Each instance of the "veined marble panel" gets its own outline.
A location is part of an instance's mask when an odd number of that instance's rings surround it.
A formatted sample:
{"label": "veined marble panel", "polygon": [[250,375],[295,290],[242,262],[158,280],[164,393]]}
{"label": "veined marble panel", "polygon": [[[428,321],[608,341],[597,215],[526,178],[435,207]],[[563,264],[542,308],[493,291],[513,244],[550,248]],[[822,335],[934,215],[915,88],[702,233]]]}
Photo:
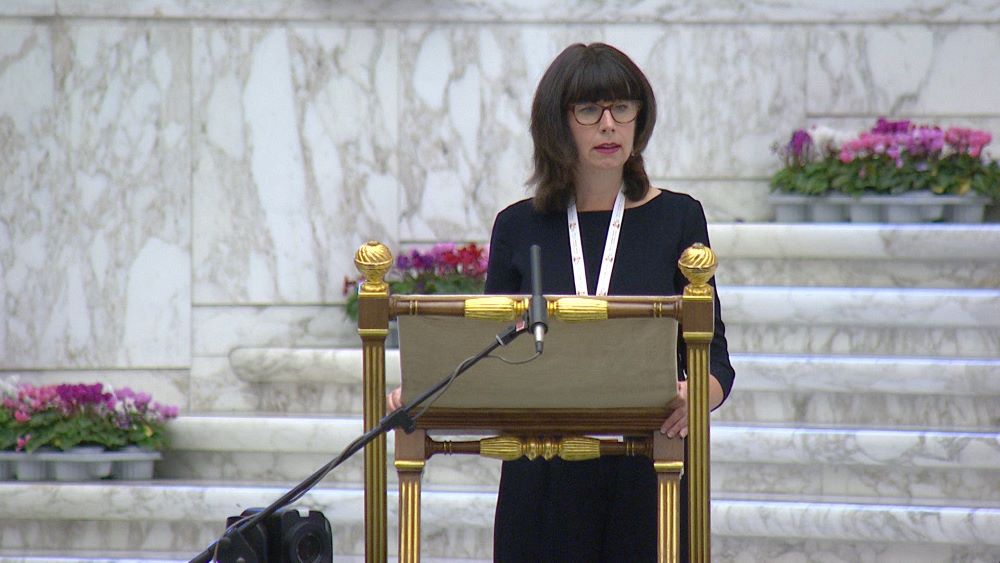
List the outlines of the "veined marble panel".
{"label": "veined marble panel", "polygon": [[721,425],[713,429],[712,444],[714,461],[739,462],[877,466],[887,470],[898,466],[934,468],[939,469],[958,466],[971,469],[997,469],[1000,465],[1000,436],[988,433],[858,429],[752,428]]}
{"label": "veined marble panel", "polygon": [[0,23],[0,200],[0,261],[5,297],[0,307],[0,356],[6,368],[185,367],[189,361],[190,301],[189,60],[190,31],[180,26],[151,27],[132,23],[51,22],[43,25]]}
{"label": "veined marble panel", "polygon": [[992,358],[1000,356],[1000,339],[997,335],[998,331],[967,328],[853,327],[848,325],[836,326],[824,326],[791,324],[785,325],[744,325],[733,323],[727,325],[727,336],[730,351],[743,353],[784,354],[855,355],[935,357]]}
{"label": "veined marble panel", "polygon": [[800,500],[827,496],[841,498],[848,496],[860,501],[884,503],[950,505],[989,507],[1000,503],[1000,481],[995,470],[971,469],[956,467],[933,469],[905,466],[882,468],[825,464],[795,465],[741,462],[737,463],[720,463],[713,459],[711,474],[711,485],[714,496],[728,498],[740,497],[761,498],[765,496]]}
{"label": "veined marble panel", "polygon": [[[1000,427],[1000,414],[996,410],[997,395],[986,394],[977,396],[928,395],[910,395],[879,391],[869,392],[763,391],[741,388],[742,373],[737,369],[738,375],[734,391],[723,406],[713,413],[713,421],[735,424],[758,424],[797,425],[809,427],[859,427],[960,430],[978,431]],[[897,381],[902,389],[906,382],[896,380],[890,376],[885,381]]]}
{"label": "veined marble panel", "polygon": [[[148,483],[82,484],[60,483],[6,483],[2,484],[5,501],[0,507],[0,517],[5,527],[12,520],[99,520],[107,522],[126,522],[140,520],[150,523],[195,524],[222,527],[227,516],[239,513],[247,507],[264,506],[285,492],[284,485],[251,486],[243,485],[205,487],[181,483]],[[444,533],[445,529],[460,521],[465,529],[491,529],[495,507],[495,492],[467,492],[425,491],[422,514],[428,532]],[[318,487],[305,495],[296,506],[321,510],[333,526],[353,525],[363,521],[363,490]],[[394,491],[388,491],[388,521],[397,522],[398,494]],[[74,534],[58,538],[60,545],[71,545],[85,538]],[[194,554],[195,549],[190,544],[174,547]],[[141,538],[133,538],[134,544],[140,544]]]}
{"label": "veined marble panel", "polygon": [[[280,348],[236,348],[229,355],[230,364],[238,377],[243,381],[259,383],[304,383],[308,382],[358,384],[363,372],[360,349],[326,349]],[[400,380],[399,349],[390,349],[385,352],[385,377],[387,385],[398,385]]]}
{"label": "veined marble panel", "polygon": [[731,359],[740,376],[739,381],[741,390],[766,391],[845,393],[852,396],[869,393],[878,395],[893,394],[940,396],[1000,396],[1000,360],[974,360],[943,358],[852,357],[741,355],[733,354]]}
{"label": "veined marble panel", "polygon": [[800,28],[776,27],[747,28],[637,25],[524,27],[447,25],[430,27],[412,26],[403,32],[400,57],[401,99],[400,177],[405,191],[401,217],[401,237],[408,240],[486,239],[496,212],[527,195],[524,184],[530,174],[531,140],[528,131],[530,105],[538,81],[554,57],[572,42],[606,41],[626,51],[647,74],[658,97],[658,125],[645,155],[649,172],[658,177],[733,176],[762,175],[774,170],[774,131],[791,130],[805,118],[803,62],[788,53],[804,53],[805,35]]}
{"label": "veined marble panel", "polygon": [[[779,0],[747,0],[723,3],[664,0],[637,2],[630,0],[610,0],[571,4],[554,0],[527,2],[520,0],[495,0],[488,2],[465,2],[458,0],[435,0],[420,2],[408,2],[404,0],[383,0],[360,2],[333,0],[326,2],[315,0],[243,0],[228,2],[201,0],[138,0],[125,3],[113,0],[60,0],[57,7],[53,0],[31,0],[48,14],[57,13],[64,16],[177,17],[240,19],[293,19],[385,21],[453,21],[538,22],[571,20],[587,22],[650,22],[663,23],[684,22],[751,23],[774,22],[870,22],[899,23],[933,21],[961,22],[974,21],[996,21],[1000,16],[1000,5],[991,0],[915,0],[891,2],[860,2],[832,3],[822,0],[808,0],[792,3]],[[0,15],[19,11],[5,4],[0,5]]]}
{"label": "veined marble panel", "polygon": [[402,34],[400,48],[400,178],[404,189],[400,220],[400,237],[411,240],[480,240],[488,237],[496,212],[529,194],[524,186],[529,174],[531,143],[528,129],[530,106],[535,86],[548,63],[570,39],[564,28],[547,26],[526,28],[503,26],[418,26],[407,27]]}
{"label": "veined marble panel", "polygon": [[968,260],[959,258],[951,262],[930,257],[926,260],[884,259],[857,260],[841,259],[823,259],[736,257],[720,254],[720,262],[716,275],[717,283],[738,286],[855,287],[946,289],[992,289],[1000,287],[1000,260]]}
{"label": "veined marble panel", "polygon": [[361,384],[353,385],[313,383],[248,383],[237,377],[227,357],[196,357],[192,359],[190,403],[192,412],[209,413],[234,413],[238,412],[253,413],[321,413],[360,414],[363,408]]}
{"label": "veined marble panel", "polygon": [[[76,521],[12,520],[0,520],[0,527],[9,539],[0,559],[3,563],[185,563],[217,539],[224,529],[225,516],[215,522]],[[424,521],[421,560],[427,563],[486,563],[492,559],[492,527],[464,527],[462,521],[445,521],[439,527],[436,523]],[[353,523],[332,523],[333,556],[336,563],[365,563],[365,534],[363,522]],[[388,526],[388,554],[395,560],[398,531],[393,517]],[[239,505],[231,515],[238,515],[245,507]],[[389,502],[391,511],[398,503],[393,497]],[[49,547],[39,552],[38,545]],[[364,505],[357,505],[360,512]]]}
{"label": "veined marble panel", "polygon": [[360,338],[357,333],[357,325],[349,320],[340,306],[211,306],[198,306],[193,309],[192,347],[194,356],[228,356],[234,349],[252,347],[299,348],[325,348],[341,346],[352,346],[360,349]]}
{"label": "veined marble panel", "polygon": [[689,178],[709,177],[740,178],[768,176],[775,170],[776,160],[771,148],[776,132],[793,131],[806,116],[805,77],[802,72],[806,50],[806,30],[797,26],[739,26],[721,25],[693,26],[679,25],[654,28],[637,37],[633,28],[618,27],[608,31],[609,40],[634,45],[640,54],[635,60],[648,75],[658,99],[657,128],[646,152],[649,172],[654,176]]}
{"label": "veined marble panel", "polygon": [[984,333],[1000,328],[1000,290],[927,290],[883,288],[795,288],[773,287],[719,287],[719,293],[725,315],[724,319],[735,324],[749,324],[798,325],[852,327],[962,328],[981,327]]}
{"label": "veined marble panel", "polygon": [[810,114],[844,114],[979,115],[1000,113],[1000,99],[995,94],[1000,88],[1000,27],[993,25],[927,26],[903,26],[821,27],[810,30],[808,48],[808,109]]}
{"label": "veined marble panel", "polygon": [[[769,185],[767,180],[747,180],[683,179],[657,178],[652,180],[653,186],[688,194],[701,202],[709,224],[726,223],[763,222],[773,218],[773,212],[767,200]],[[717,247],[713,239],[713,248]]]}
{"label": "veined marble panel", "polygon": [[342,299],[343,278],[358,276],[353,261],[355,251],[365,240],[378,239],[393,247],[396,240],[398,182],[396,178],[398,33],[392,29],[368,27],[283,27],[233,25],[226,27],[196,27],[193,32],[194,206],[194,301],[201,304],[316,303]]}
{"label": "veined marble panel", "polygon": [[20,0],[0,3],[0,18],[7,17],[48,16],[54,15],[57,11],[56,4],[56,0]]}
{"label": "veined marble panel", "polygon": [[860,540],[916,543],[920,542],[1000,547],[994,530],[1000,523],[1000,509],[969,509],[908,506],[890,506],[826,503],[746,501],[730,500],[724,503],[713,503],[712,518],[713,534],[829,540]]}
{"label": "veined marble panel", "polygon": [[712,555],[719,560],[735,563],[755,563],[763,561],[779,561],[783,563],[875,563],[898,562],[945,563],[994,563],[1000,559],[1000,547],[991,547],[920,543],[907,541],[900,543],[861,542],[856,540],[842,541],[791,539],[779,537],[769,538],[751,538],[736,536],[723,536],[716,534],[712,540]]}

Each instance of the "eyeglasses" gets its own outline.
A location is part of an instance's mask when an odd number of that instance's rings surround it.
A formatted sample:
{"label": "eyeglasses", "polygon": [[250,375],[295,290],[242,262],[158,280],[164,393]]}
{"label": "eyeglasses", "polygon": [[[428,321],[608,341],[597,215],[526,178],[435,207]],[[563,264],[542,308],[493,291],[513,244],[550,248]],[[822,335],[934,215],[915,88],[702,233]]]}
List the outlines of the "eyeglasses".
{"label": "eyeglasses", "polygon": [[587,126],[596,124],[601,120],[606,110],[610,112],[614,121],[620,124],[630,123],[637,118],[642,103],[637,100],[617,100],[606,105],[589,102],[571,104],[570,108],[576,121],[581,125]]}

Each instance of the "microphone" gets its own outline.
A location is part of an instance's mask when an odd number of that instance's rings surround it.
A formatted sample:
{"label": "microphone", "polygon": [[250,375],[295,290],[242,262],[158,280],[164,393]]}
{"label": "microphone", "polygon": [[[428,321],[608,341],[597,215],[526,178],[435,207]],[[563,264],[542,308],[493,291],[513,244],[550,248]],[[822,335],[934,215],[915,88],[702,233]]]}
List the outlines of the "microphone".
{"label": "microphone", "polygon": [[541,248],[537,244],[530,247],[530,263],[532,292],[529,310],[529,326],[535,337],[535,349],[538,354],[542,354],[544,335],[547,331],[547,303],[542,294],[541,253]]}

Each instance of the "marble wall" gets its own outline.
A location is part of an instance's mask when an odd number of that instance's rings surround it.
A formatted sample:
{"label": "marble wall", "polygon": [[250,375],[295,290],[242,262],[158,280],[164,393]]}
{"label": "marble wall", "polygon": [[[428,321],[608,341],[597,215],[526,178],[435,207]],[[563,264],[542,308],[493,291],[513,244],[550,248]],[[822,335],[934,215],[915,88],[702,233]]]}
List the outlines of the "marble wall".
{"label": "marble wall", "polygon": [[902,0],[890,3],[759,0],[712,2],[606,0],[602,2],[409,0],[243,0],[223,3],[200,0],[23,0],[0,4],[0,368],[4,374],[48,379],[69,372],[135,382],[194,408],[251,408],[245,400],[192,400],[189,387],[212,381],[221,395],[232,375],[225,359],[234,346],[327,346],[351,335],[339,312],[344,276],[354,276],[353,252],[365,239],[380,239],[392,245],[439,240],[486,240],[495,212],[524,195],[531,147],[526,125],[533,88],[550,60],[570,42],[608,41],[625,50],[647,72],[657,93],[661,118],[646,157],[657,184],[691,192],[703,200],[713,222],[767,220],[766,179],[777,163],[770,147],[795,128],[818,123],[860,128],[879,115],[981,126],[1000,133],[1000,0]]}

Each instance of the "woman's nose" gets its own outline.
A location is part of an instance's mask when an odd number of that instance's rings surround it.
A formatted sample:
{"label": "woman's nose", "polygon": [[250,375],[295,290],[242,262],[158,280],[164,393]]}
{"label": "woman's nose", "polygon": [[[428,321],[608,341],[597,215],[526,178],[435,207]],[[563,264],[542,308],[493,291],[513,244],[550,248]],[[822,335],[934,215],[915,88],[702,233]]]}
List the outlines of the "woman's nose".
{"label": "woman's nose", "polygon": [[613,130],[615,126],[615,122],[612,115],[610,108],[604,108],[601,115],[600,124],[600,128],[602,131],[609,130]]}

